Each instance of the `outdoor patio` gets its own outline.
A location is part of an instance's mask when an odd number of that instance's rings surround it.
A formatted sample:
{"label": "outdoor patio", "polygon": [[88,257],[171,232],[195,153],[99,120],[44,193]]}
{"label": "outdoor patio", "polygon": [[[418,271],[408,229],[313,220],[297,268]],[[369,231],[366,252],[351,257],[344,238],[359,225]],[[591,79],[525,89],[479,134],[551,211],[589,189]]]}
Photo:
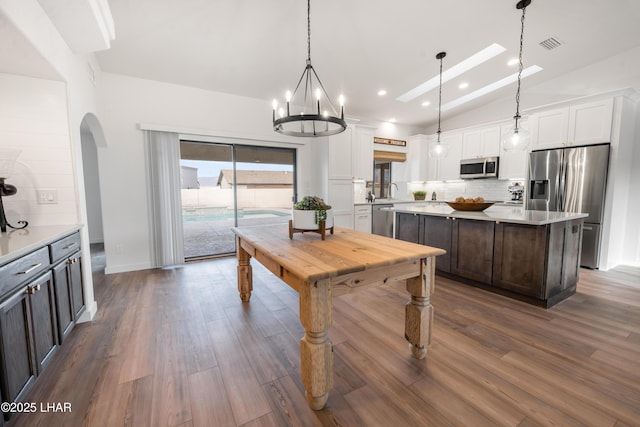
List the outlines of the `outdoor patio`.
{"label": "outdoor patio", "polygon": [[[183,222],[184,246],[184,254],[186,259],[205,256],[235,253],[235,236],[231,229],[234,225],[234,218],[227,219],[188,221]],[[268,208],[271,210],[286,213],[288,215],[263,217],[257,216],[249,216],[245,218],[238,218],[238,226],[257,225],[286,224],[290,218],[290,210]]]}

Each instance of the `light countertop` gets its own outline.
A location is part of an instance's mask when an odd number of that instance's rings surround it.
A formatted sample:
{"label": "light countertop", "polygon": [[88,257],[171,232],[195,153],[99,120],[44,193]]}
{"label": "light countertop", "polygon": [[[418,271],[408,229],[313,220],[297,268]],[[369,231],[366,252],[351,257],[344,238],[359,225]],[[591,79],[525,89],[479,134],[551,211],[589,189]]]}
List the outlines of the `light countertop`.
{"label": "light countertop", "polygon": [[0,233],[0,265],[3,265],[11,261],[49,244],[80,229],[80,225],[58,225],[56,226],[29,226],[24,229],[15,230],[8,228],[8,231]]}
{"label": "light countertop", "polygon": [[[392,204],[394,205],[399,204],[424,205],[426,206],[433,205],[445,205],[445,201],[441,200],[433,200],[393,199],[377,199],[373,202],[355,202],[354,205],[357,206],[369,205]],[[506,201],[502,202],[496,202],[495,206],[509,206],[522,207],[524,202],[517,202]]]}
{"label": "light countertop", "polygon": [[440,205],[418,206],[405,205],[395,206],[389,209],[399,212],[455,218],[513,223],[517,223],[531,225],[544,225],[559,222],[568,221],[581,218],[585,218],[589,215],[585,213],[579,213],[557,212],[526,210],[521,207],[497,206],[492,206],[482,212],[477,212],[457,211],[445,204]]}

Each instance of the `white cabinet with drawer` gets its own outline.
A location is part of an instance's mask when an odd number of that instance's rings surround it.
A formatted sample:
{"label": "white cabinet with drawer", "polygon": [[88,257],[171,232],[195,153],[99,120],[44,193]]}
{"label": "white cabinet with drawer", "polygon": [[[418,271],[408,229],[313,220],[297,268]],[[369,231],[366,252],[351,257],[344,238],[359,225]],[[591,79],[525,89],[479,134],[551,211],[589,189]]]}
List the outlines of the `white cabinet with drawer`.
{"label": "white cabinet with drawer", "polygon": [[354,228],[356,231],[360,231],[368,233],[371,233],[372,217],[371,205],[355,205],[354,208]]}

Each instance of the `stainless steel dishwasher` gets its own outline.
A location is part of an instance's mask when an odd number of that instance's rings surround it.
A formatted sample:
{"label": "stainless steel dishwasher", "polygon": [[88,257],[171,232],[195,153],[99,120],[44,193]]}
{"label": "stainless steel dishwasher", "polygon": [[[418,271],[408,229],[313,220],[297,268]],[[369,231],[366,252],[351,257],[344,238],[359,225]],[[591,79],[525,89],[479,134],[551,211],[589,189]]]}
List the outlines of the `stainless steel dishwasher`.
{"label": "stainless steel dishwasher", "polygon": [[372,233],[375,234],[388,237],[393,237],[393,233],[394,211],[390,210],[393,206],[393,204],[374,204],[372,207]]}

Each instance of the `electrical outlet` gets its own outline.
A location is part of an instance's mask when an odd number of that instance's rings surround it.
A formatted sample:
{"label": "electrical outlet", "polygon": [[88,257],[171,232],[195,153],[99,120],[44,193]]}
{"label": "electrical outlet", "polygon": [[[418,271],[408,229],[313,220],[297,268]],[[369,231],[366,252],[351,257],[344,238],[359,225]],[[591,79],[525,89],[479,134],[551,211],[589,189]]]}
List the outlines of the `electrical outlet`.
{"label": "electrical outlet", "polygon": [[58,204],[58,194],[57,189],[37,189],[37,200],[38,204]]}

